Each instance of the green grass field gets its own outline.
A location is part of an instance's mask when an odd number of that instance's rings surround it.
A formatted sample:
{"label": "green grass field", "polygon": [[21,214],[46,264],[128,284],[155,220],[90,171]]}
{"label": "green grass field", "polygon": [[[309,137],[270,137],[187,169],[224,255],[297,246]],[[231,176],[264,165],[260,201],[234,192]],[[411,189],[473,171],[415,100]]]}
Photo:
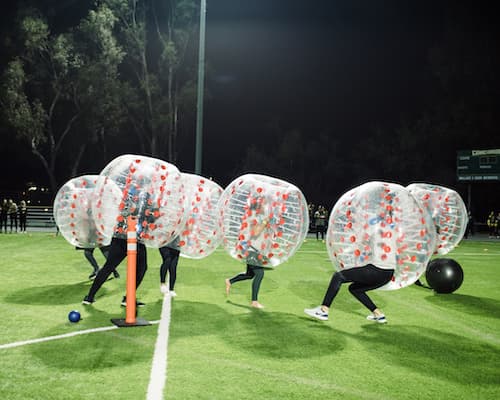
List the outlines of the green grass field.
{"label": "green grass field", "polygon": [[[462,286],[453,294],[435,294],[430,290],[414,286],[393,292],[373,291],[373,300],[384,310],[389,322],[385,325],[371,323],[365,319],[367,312],[343,287],[332,307],[329,322],[310,320],[303,312],[304,308],[317,305],[322,299],[333,271],[324,244],[310,238],[290,261],[273,271],[266,271],[259,300],[266,306],[264,310],[249,309],[250,281],[233,285],[230,299],[225,296],[224,279],[243,269],[243,265],[232,260],[221,248],[204,260],[180,259],[176,289],[179,296],[173,299],[168,350],[168,373],[165,391],[165,399],[454,399],[500,399],[500,243],[465,241],[449,255],[463,266],[465,277]],[[124,318],[124,310],[119,304],[125,288],[125,262],[119,267],[123,278],[109,280],[98,293],[94,306],[82,306],[81,301],[91,284],[87,279],[91,269],[84,257],[62,238],[44,233],[35,233],[28,235],[0,235],[0,345],[52,336],[111,325],[110,318]],[[145,327],[120,328],[9,348],[0,348],[0,391],[2,399],[146,399],[158,324]],[[149,269],[137,297],[148,304],[139,310],[139,316],[153,322],[160,319],[162,300],[159,289],[159,252],[149,248],[148,257]],[[79,323],[71,324],[66,317],[71,309],[80,310],[83,318]]]}

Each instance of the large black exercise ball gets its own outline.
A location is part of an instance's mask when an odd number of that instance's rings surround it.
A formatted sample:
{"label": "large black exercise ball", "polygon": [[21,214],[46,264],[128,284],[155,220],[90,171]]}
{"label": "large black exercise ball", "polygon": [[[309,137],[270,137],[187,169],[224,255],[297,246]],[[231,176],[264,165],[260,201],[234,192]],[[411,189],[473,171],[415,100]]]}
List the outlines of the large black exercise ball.
{"label": "large black exercise ball", "polygon": [[428,263],[425,274],[428,285],[437,293],[452,293],[460,287],[463,281],[464,276],[463,271],[459,263],[452,259],[446,258],[439,258],[433,260]]}

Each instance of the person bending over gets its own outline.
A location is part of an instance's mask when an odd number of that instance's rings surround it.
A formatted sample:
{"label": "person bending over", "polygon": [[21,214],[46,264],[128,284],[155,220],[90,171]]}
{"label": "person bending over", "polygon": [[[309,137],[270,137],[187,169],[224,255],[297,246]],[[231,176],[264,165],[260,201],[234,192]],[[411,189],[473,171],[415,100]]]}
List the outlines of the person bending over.
{"label": "person bending over", "polygon": [[375,305],[366,292],[372,290],[382,287],[390,281],[394,273],[394,269],[384,269],[371,264],[363,266],[335,272],[332,277],[328,288],[321,305],[311,309],[305,309],[304,312],[311,317],[324,321],[328,320],[329,310],[332,303],[339,291],[342,284],[346,283],[350,283],[349,290],[351,294],[367,308],[370,310],[371,314],[367,316],[368,320],[380,323],[386,323],[387,320],[383,312]]}

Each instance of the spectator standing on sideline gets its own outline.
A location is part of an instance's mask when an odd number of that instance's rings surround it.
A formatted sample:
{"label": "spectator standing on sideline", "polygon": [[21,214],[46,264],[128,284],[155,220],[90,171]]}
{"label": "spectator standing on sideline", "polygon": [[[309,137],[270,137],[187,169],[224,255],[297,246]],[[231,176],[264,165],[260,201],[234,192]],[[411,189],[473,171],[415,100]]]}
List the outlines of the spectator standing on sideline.
{"label": "spectator standing on sideline", "polygon": [[14,228],[15,228],[15,233],[17,233],[18,227],[18,217],[17,219],[18,209],[17,204],[11,199],[9,199],[9,208],[8,212],[10,221],[10,233],[12,233]]}
{"label": "spectator standing on sideline", "polygon": [[499,211],[496,216],[494,224],[495,228],[495,233],[496,238],[500,238],[500,230],[499,232],[500,224],[500,211]]}
{"label": "spectator standing on sideline", "polygon": [[7,234],[7,223],[8,217],[7,219],[9,209],[9,205],[8,200],[4,198],[1,205],[0,214],[0,231],[1,233],[3,229]]}
{"label": "spectator standing on sideline", "polygon": [[321,234],[321,238],[324,242],[324,236],[326,228],[327,218],[327,214],[328,214],[325,208],[321,205],[319,205],[317,210],[314,215],[315,222],[316,228],[316,238],[318,241]]}
{"label": "spectator standing on sideline", "polygon": [[26,233],[27,212],[27,205],[25,200],[21,200],[19,207],[19,228],[21,233]]}
{"label": "spectator standing on sideline", "polygon": [[493,238],[495,235],[495,229],[496,231],[495,225],[496,219],[494,211],[491,211],[487,219],[487,223],[489,234],[489,238]]}

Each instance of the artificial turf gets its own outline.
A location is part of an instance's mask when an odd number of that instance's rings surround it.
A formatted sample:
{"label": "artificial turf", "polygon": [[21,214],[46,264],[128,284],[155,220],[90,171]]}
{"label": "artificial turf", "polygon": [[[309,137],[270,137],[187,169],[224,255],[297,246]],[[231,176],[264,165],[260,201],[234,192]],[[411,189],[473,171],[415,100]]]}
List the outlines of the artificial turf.
{"label": "artificial turf", "polygon": [[[224,279],[245,268],[220,249],[203,260],[180,259],[176,289],[178,296],[173,299],[168,350],[168,372],[165,393],[165,399],[455,399],[500,399],[500,242],[465,240],[448,256],[461,264],[465,277],[462,286],[453,294],[439,294],[415,285],[396,291],[375,291],[372,297],[389,319],[386,325],[372,323],[365,319],[367,312],[343,287],[334,302],[327,322],[312,320],[303,313],[304,308],[317,305],[322,299],[333,271],[323,242],[309,238],[289,261],[275,269],[266,271],[259,299],[266,306],[262,311],[249,308],[251,287],[248,281],[233,285],[230,296],[225,296]],[[110,319],[125,316],[120,303],[125,287],[125,262],[119,267],[123,278],[108,280],[98,293],[94,306],[84,306],[80,304],[91,283],[87,278],[92,269],[84,257],[61,237],[46,233],[0,234],[0,345],[112,325]],[[0,348],[0,392],[3,399],[146,399],[158,324],[146,327],[123,328],[8,348]],[[153,322],[160,319],[162,299],[159,289],[159,251],[148,248],[148,272],[136,296],[148,305],[138,310],[140,317]],[[72,309],[80,310],[83,320],[71,324],[66,316]]]}

